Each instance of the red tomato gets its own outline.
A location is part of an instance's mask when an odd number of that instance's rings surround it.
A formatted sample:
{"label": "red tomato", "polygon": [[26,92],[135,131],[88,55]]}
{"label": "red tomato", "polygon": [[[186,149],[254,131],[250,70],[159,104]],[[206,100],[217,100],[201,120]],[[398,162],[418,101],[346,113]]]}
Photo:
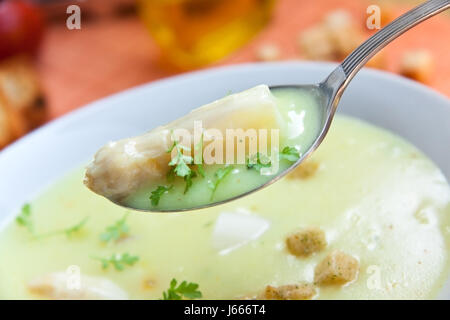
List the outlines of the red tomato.
{"label": "red tomato", "polygon": [[19,53],[25,53],[34,54],[36,51],[41,41],[44,28],[44,21],[41,12],[37,7],[26,1],[20,0],[0,0],[0,59]]}

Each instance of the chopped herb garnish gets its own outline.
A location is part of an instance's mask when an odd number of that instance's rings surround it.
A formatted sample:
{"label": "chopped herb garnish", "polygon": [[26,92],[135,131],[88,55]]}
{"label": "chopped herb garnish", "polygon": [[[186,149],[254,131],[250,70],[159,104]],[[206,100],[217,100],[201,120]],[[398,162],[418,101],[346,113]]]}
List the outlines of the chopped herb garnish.
{"label": "chopped herb garnish", "polygon": [[167,193],[169,191],[173,188],[173,185],[169,185],[171,186],[158,186],[155,190],[151,192],[151,194],[150,198],[152,206],[156,206],[158,205],[163,194]]}
{"label": "chopped herb garnish", "polygon": [[44,238],[59,235],[64,234],[68,237],[70,237],[77,233],[81,230],[88,220],[90,218],[86,217],[85,218],[75,225],[64,229],[37,235],[36,238]]}
{"label": "chopped herb garnish", "polygon": [[77,224],[71,227],[67,228],[61,231],[66,234],[66,236],[70,237],[71,236],[75,233],[79,232],[84,226],[88,220],[90,218],[86,217]]}
{"label": "chopped herb garnish", "polygon": [[191,170],[190,174],[184,177],[185,183],[186,181],[184,192],[184,194],[186,194],[188,190],[192,187],[192,178],[194,178],[198,175],[197,174],[195,171]]}
{"label": "chopped herb garnish", "polygon": [[204,134],[202,133],[200,140],[194,147],[194,163],[197,164],[202,164],[203,162],[203,146]]}
{"label": "chopped herb garnish", "polygon": [[34,234],[34,227],[33,222],[31,218],[31,206],[28,202],[22,206],[20,214],[16,217],[16,222],[20,225],[26,227],[30,233]]}
{"label": "chopped herb garnish", "polygon": [[196,299],[202,297],[202,293],[198,289],[199,285],[195,283],[183,281],[177,287],[177,283],[176,279],[172,279],[170,283],[170,287],[167,292],[163,292],[163,300],[180,300],[184,298],[191,299]]}
{"label": "chopped herb garnish", "polygon": [[233,169],[233,166],[227,166],[217,170],[214,175],[215,175],[215,181],[208,181],[208,185],[210,189],[212,189],[211,199],[213,199],[215,193],[219,184],[226,178],[226,176],[230,174]]}
{"label": "chopped herb garnish", "polygon": [[174,170],[175,174],[181,177],[184,177],[190,174],[191,169],[189,168],[188,164],[191,164],[193,160],[192,157],[183,155],[183,150],[188,151],[191,149],[180,144],[179,143],[178,141],[174,141],[172,147],[166,152],[171,153],[175,147],[177,152],[177,153],[175,157],[174,156],[170,162],[169,161],[169,166],[175,166]]}
{"label": "chopped herb garnish", "polygon": [[[195,153],[194,157],[195,159],[194,163],[197,164],[197,170],[200,175],[204,178],[205,177],[205,173],[203,165],[203,137],[204,137],[203,133],[202,133],[200,141],[195,147]],[[200,154],[197,152],[200,151]]]}
{"label": "chopped herb garnish", "polygon": [[258,152],[250,159],[247,159],[247,168],[249,169],[253,169],[259,172],[262,168],[266,168],[271,167],[271,161],[269,160],[267,156],[263,155]]}
{"label": "chopped herb garnish", "polygon": [[166,176],[167,181],[170,183],[172,183],[173,182],[175,178],[175,174],[174,167],[171,167],[167,173]]}
{"label": "chopped herb garnish", "polygon": [[113,254],[108,258],[104,258],[94,257],[92,258],[101,261],[103,269],[107,269],[111,264],[116,270],[121,271],[125,268],[126,265],[131,266],[135,264],[139,259],[139,258],[140,257],[131,255],[128,253],[119,254],[115,253],[117,254]]}
{"label": "chopped herb garnish", "polygon": [[300,153],[299,152],[296,148],[286,146],[288,147],[283,148],[283,149],[279,155],[280,157],[280,159],[285,159],[289,161],[293,162],[297,161],[300,157]]}
{"label": "chopped herb garnish", "polygon": [[[186,184],[184,192],[185,194],[189,190],[192,185],[192,179],[198,175],[187,165],[193,163],[193,157],[183,155],[183,150],[190,151],[190,148],[181,145],[178,141],[174,141],[173,146],[166,152],[171,153],[175,147],[177,152],[175,157],[169,162],[169,166],[176,166],[173,170],[173,174],[169,172],[172,175],[176,175],[181,177],[185,180]],[[155,199],[156,206],[159,200],[157,195]],[[152,200],[152,204],[155,205]]]}
{"label": "chopped herb garnish", "polygon": [[100,235],[100,237],[101,241],[108,242],[112,240],[116,241],[128,235],[129,231],[129,227],[126,223],[126,220],[129,214],[125,214],[122,218],[114,223],[114,224],[107,227],[105,232]]}
{"label": "chopped herb garnish", "polygon": [[59,230],[51,232],[38,235],[35,234],[34,226],[31,217],[32,212],[31,211],[31,205],[27,203],[22,207],[21,212],[16,218],[16,221],[18,224],[27,228],[29,232],[33,234],[35,239],[43,238],[56,235],[64,234],[68,237],[70,237],[74,234],[80,231],[87,221],[88,217],[85,218],[75,225],[62,230]]}
{"label": "chopped herb garnish", "polygon": [[206,174],[204,170],[203,164],[199,164],[197,166],[198,172],[203,178],[207,175]]}

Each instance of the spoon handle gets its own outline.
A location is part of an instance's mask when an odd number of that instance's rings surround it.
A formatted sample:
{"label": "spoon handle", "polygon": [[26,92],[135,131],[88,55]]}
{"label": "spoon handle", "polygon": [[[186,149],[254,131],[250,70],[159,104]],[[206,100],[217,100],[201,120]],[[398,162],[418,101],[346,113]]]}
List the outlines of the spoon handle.
{"label": "spoon handle", "polygon": [[388,44],[408,30],[425,20],[449,8],[450,6],[450,0],[429,0],[412,9],[393,21],[368,39],[352,52],[332,74],[325,80],[324,84],[329,87],[333,88],[336,93],[338,99],[348,84],[359,70],[365,65],[367,61]]}

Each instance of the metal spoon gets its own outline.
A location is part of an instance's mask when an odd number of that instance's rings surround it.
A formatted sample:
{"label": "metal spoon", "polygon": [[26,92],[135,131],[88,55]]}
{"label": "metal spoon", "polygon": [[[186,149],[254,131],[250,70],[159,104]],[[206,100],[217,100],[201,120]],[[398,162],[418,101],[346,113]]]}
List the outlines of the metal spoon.
{"label": "metal spoon", "polygon": [[[323,81],[317,84],[303,85],[294,85],[274,86],[269,89],[274,90],[288,88],[294,88],[300,90],[308,90],[314,92],[319,98],[320,105],[322,106],[322,128],[317,138],[310,148],[290,167],[279,174],[269,181],[254,189],[234,197],[221,201],[215,202],[192,208],[170,210],[153,208],[146,211],[159,212],[178,212],[209,207],[217,205],[246,196],[267,186],[278,180],[291,171],[306,159],[321,143],[324,139],[329,129],[340,99],[344,91],[357,72],[365,65],[367,61],[388,44],[408,30],[427,19],[449,8],[450,6],[450,0],[429,0],[414,8],[401,16],[376,33],[357,48]],[[124,204],[117,203],[119,206]]]}

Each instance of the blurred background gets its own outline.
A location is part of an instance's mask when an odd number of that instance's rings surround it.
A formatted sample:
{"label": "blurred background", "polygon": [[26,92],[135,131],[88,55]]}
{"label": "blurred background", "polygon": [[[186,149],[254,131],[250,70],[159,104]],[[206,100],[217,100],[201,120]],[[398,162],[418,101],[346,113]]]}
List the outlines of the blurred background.
{"label": "blurred background", "polygon": [[[368,10],[375,4],[380,10],[381,27],[421,1],[411,0],[149,0],[86,0],[82,1],[48,0],[0,0],[0,149],[39,126],[89,102],[137,85],[196,69],[255,61],[304,60],[340,61],[365,39],[377,30],[368,29],[367,22],[375,12]],[[450,13],[445,13],[425,22],[390,45],[370,61],[368,66],[400,74],[425,84],[450,98]]]}

